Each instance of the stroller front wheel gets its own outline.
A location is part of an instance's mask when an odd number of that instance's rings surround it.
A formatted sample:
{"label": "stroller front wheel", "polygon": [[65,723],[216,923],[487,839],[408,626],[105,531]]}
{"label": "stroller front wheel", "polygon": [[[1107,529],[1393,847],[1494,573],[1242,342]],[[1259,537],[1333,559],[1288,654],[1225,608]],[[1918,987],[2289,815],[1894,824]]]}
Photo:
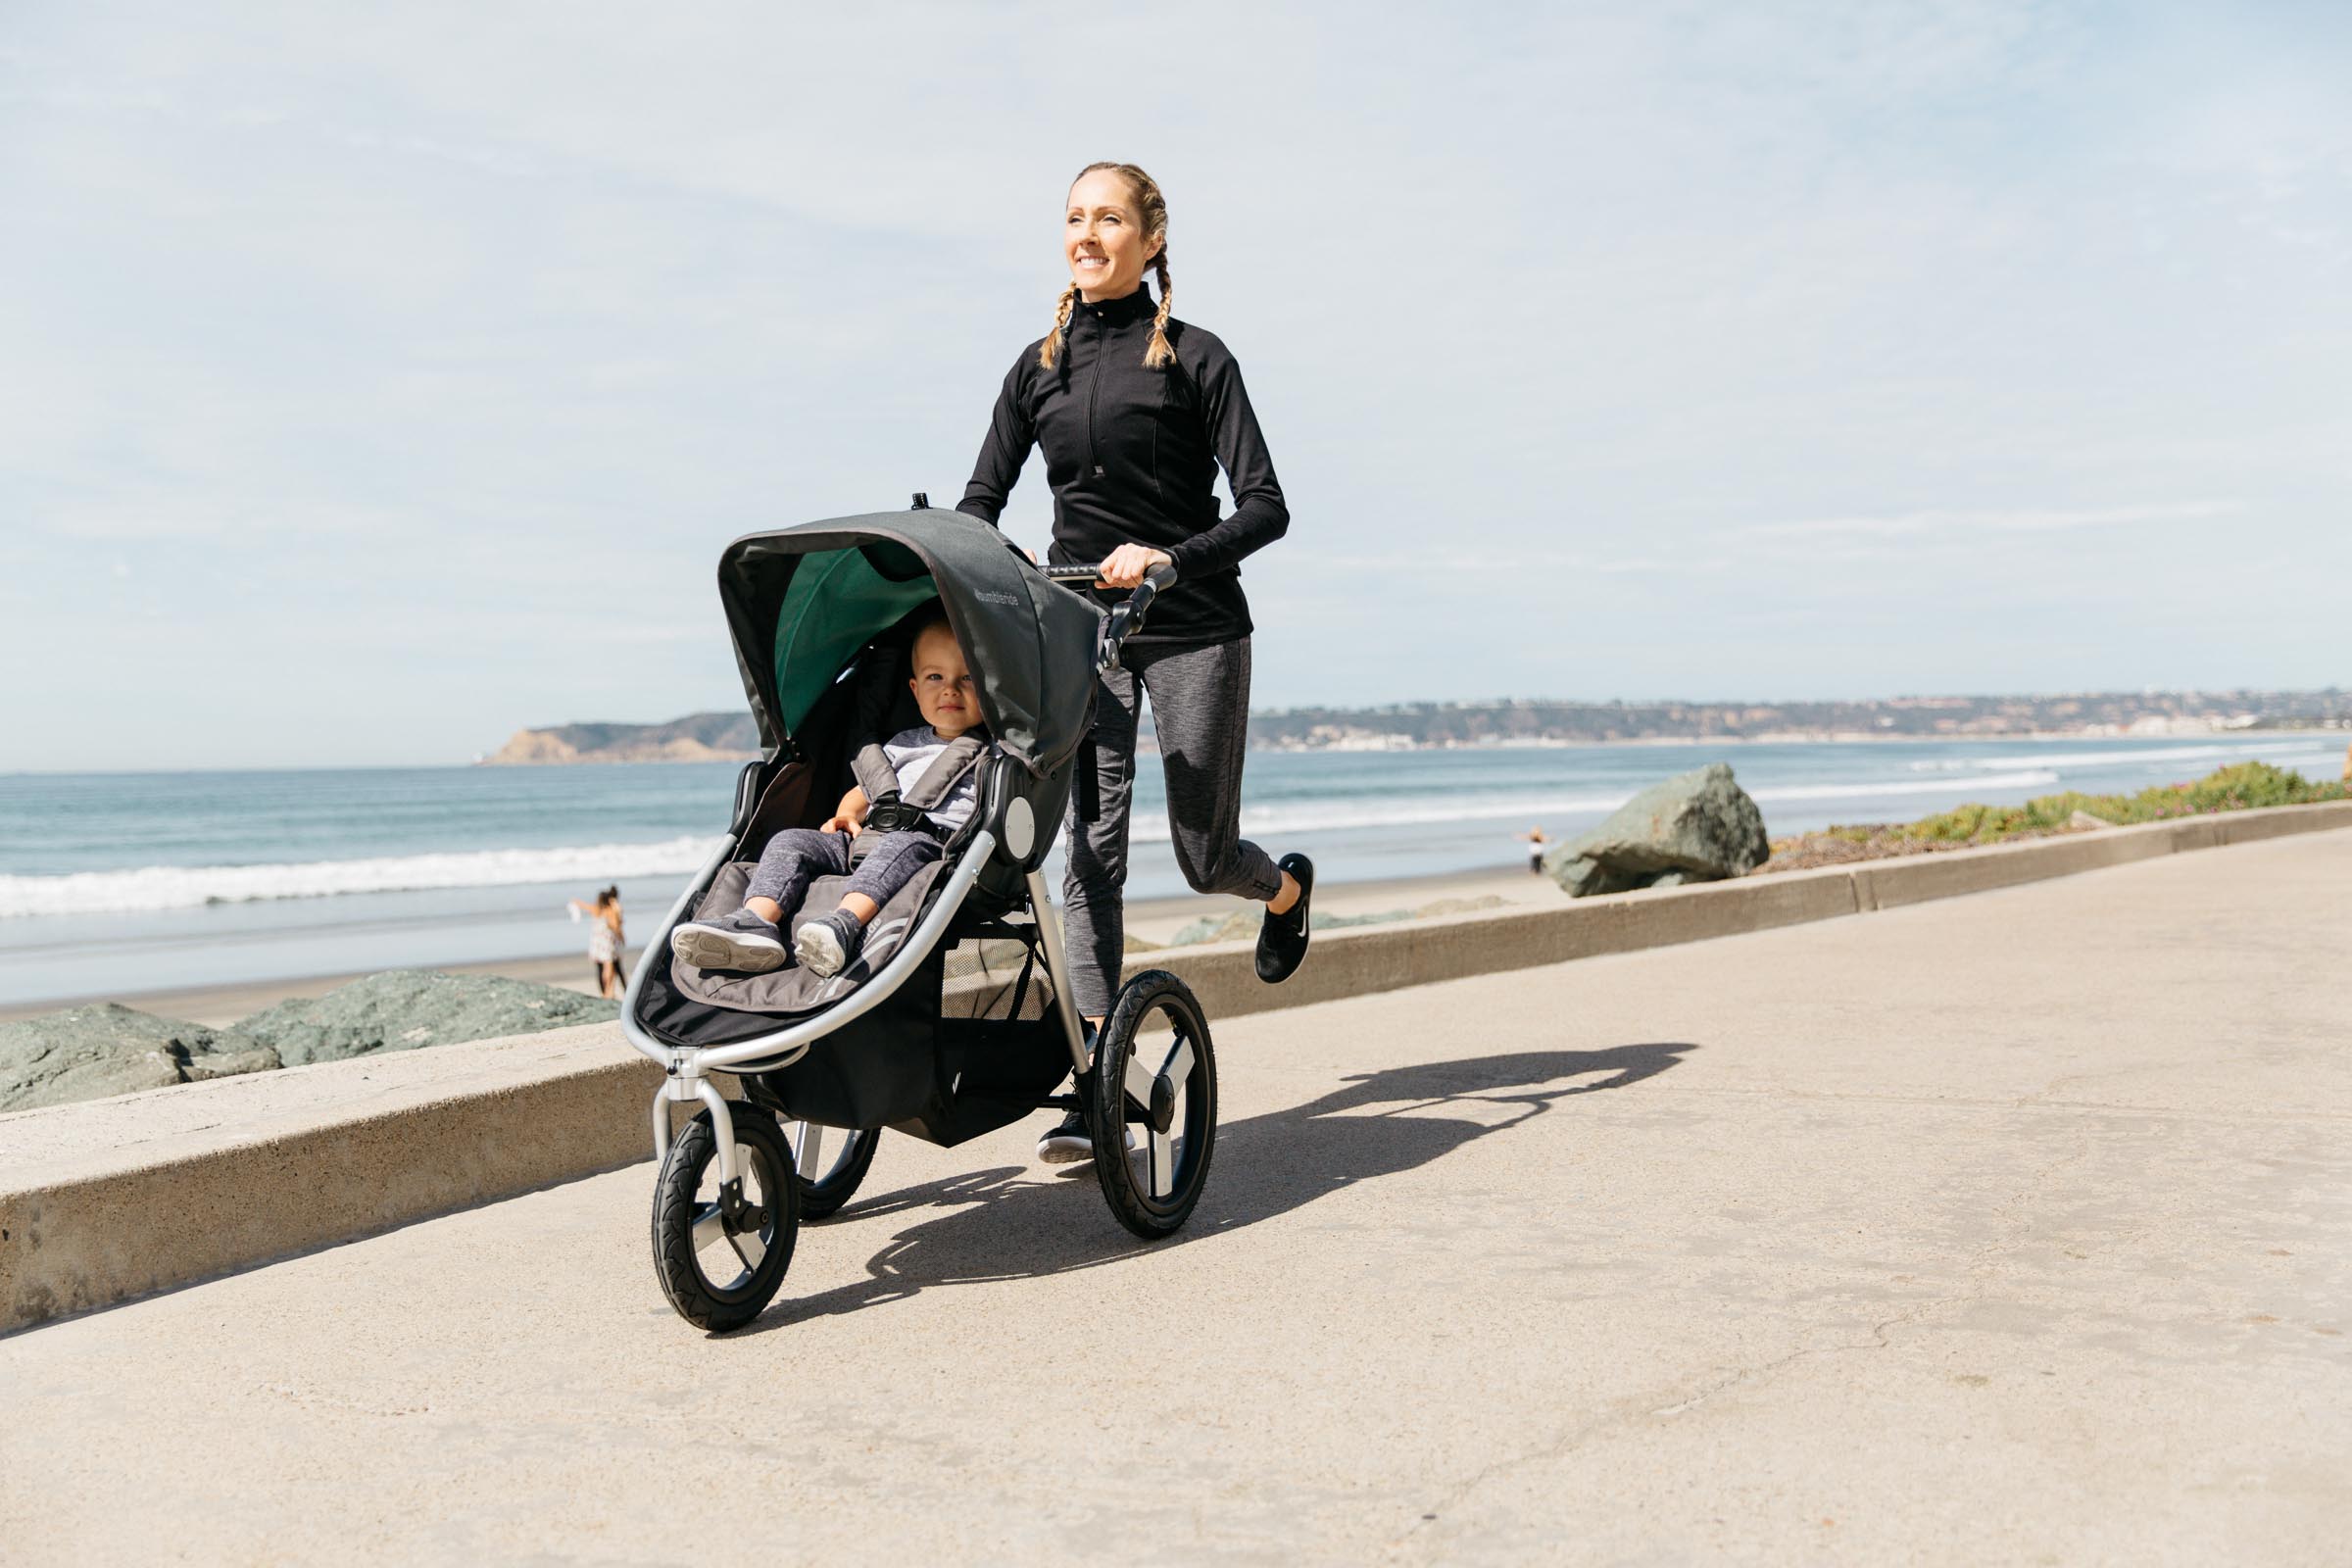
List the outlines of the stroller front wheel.
{"label": "stroller front wheel", "polygon": [[1123,986],[1097,1039],[1095,1064],[1082,1091],[1100,1184],[1116,1218],[1137,1236],[1154,1240],[1178,1230],[1189,1217],[1205,1183],[1213,1150],[1216,1122],[1216,1074],[1208,1025],[1196,998],[1182,979],[1166,971],[1147,971]]}
{"label": "stroller front wheel", "polygon": [[801,1185],[791,1149],[772,1115],[746,1102],[730,1106],[741,1191],[733,1195],[722,1191],[716,1160],[716,1143],[709,1110],[698,1113],[672,1144],[659,1174],[653,1211],[653,1245],[657,1274],[664,1295],[678,1314],[697,1327],[715,1332],[737,1327],[757,1316],[774,1297],[788,1269],[800,1221]]}

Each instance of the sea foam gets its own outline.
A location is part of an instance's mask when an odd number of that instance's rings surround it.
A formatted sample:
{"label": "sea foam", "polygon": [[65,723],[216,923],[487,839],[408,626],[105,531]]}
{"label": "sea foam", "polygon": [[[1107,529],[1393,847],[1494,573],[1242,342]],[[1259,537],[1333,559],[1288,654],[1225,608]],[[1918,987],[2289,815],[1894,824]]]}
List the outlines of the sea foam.
{"label": "sea foam", "polygon": [[2244,760],[2256,757],[2281,766],[2324,765],[2338,754],[2302,742],[2282,745],[2212,744],[2176,745],[2133,751],[2073,751],[2047,754],[1937,759],[1911,761],[1907,767],[1916,772],[1971,773],[1970,782],[1981,782],[1973,776],[1975,770],[1990,768],[2110,767],[2122,763],[2202,761],[2226,759]]}
{"label": "sea foam", "polygon": [[650,843],[435,853],[374,858],[223,866],[160,866],[41,876],[0,874],[0,917],[160,911],[217,904],[418,890],[570,883],[599,884],[621,878],[688,873],[699,869],[720,841],[695,835]]}

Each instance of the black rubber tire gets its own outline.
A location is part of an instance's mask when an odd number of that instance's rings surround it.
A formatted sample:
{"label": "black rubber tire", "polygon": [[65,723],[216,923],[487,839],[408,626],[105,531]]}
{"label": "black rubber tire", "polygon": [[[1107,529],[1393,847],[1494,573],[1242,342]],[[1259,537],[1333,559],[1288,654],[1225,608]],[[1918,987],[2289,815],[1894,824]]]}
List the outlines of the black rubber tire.
{"label": "black rubber tire", "polygon": [[[689,1323],[710,1332],[723,1332],[753,1320],[773,1299],[788,1270],[799,1227],[801,1188],[790,1147],[771,1113],[746,1102],[729,1105],[736,1144],[748,1153],[760,1200],[748,1229],[759,1230],[764,1248],[759,1261],[728,1282],[713,1282],[702,1271],[693,1238],[698,1189],[716,1156],[716,1145],[709,1109],[699,1112],[673,1141],[659,1173],[653,1208],[652,1235],[656,1273],[666,1300]],[[729,1224],[730,1235],[743,1233]]]}
{"label": "black rubber tire", "polygon": [[[1213,1153],[1216,1123],[1216,1076],[1213,1050],[1205,1016],[1188,985],[1173,973],[1155,970],[1137,975],[1123,987],[1098,1036],[1095,1064],[1080,1087],[1100,1186],[1115,1217],[1136,1236],[1157,1240],[1180,1229],[1200,1198]],[[1144,1114],[1124,1094],[1126,1063],[1148,1019],[1162,1012],[1195,1049],[1195,1064],[1184,1085],[1183,1147],[1168,1194],[1155,1197],[1139,1178],[1125,1149],[1125,1129],[1131,1121],[1142,1124]],[[1146,1062],[1154,1072],[1162,1064]]]}
{"label": "black rubber tire", "polygon": [[853,1131],[846,1135],[851,1141],[850,1154],[846,1160],[838,1161],[826,1179],[820,1181],[801,1180],[800,1211],[803,1222],[821,1221],[834,1215],[853,1198],[871,1167],[881,1137],[881,1128]]}

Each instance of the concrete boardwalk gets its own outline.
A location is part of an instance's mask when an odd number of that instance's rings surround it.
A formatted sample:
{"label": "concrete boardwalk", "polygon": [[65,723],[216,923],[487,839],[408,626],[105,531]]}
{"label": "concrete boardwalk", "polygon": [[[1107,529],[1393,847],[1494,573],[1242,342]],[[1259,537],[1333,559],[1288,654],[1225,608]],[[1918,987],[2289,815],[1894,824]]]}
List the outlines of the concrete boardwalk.
{"label": "concrete boardwalk", "polygon": [[1092,1185],[1032,1166],[1020,1129],[952,1152],[889,1139],[859,1203],[804,1236],[782,1301],[747,1332],[708,1340],[662,1304],[647,1250],[650,1165],[598,1177],[0,1342],[0,1553],[8,1562],[512,1558],[613,1562],[1195,1560],[2342,1561],[2352,1511],[2352,831],[2201,853],[1886,913],[1240,1018],[1219,1031],[1225,1116],[1208,1194],[1184,1239],[1145,1249],[1116,1228]]}

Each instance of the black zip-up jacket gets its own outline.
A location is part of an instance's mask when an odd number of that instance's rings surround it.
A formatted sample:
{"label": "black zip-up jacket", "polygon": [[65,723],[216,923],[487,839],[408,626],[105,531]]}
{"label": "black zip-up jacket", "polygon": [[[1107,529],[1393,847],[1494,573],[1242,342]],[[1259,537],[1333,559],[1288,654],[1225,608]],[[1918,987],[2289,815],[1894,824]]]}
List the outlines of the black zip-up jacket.
{"label": "black zip-up jacket", "polygon": [[[1156,602],[1134,645],[1200,645],[1236,640],[1253,629],[1238,571],[1241,559],[1286,532],[1289,514],[1235,359],[1217,336],[1173,319],[1166,330],[1176,361],[1160,369],[1143,365],[1156,307],[1146,289],[1122,298],[1075,307],[1066,343],[1053,370],[1037,364],[1042,341],[1028,345],[1007,374],[959,511],[996,524],[1033,444],[1043,449],[1055,509],[1051,562],[1092,564],[1130,541],[1168,551],[1180,574],[1177,585]],[[1221,518],[1212,486],[1217,464],[1222,464],[1235,500],[1235,512]]]}

